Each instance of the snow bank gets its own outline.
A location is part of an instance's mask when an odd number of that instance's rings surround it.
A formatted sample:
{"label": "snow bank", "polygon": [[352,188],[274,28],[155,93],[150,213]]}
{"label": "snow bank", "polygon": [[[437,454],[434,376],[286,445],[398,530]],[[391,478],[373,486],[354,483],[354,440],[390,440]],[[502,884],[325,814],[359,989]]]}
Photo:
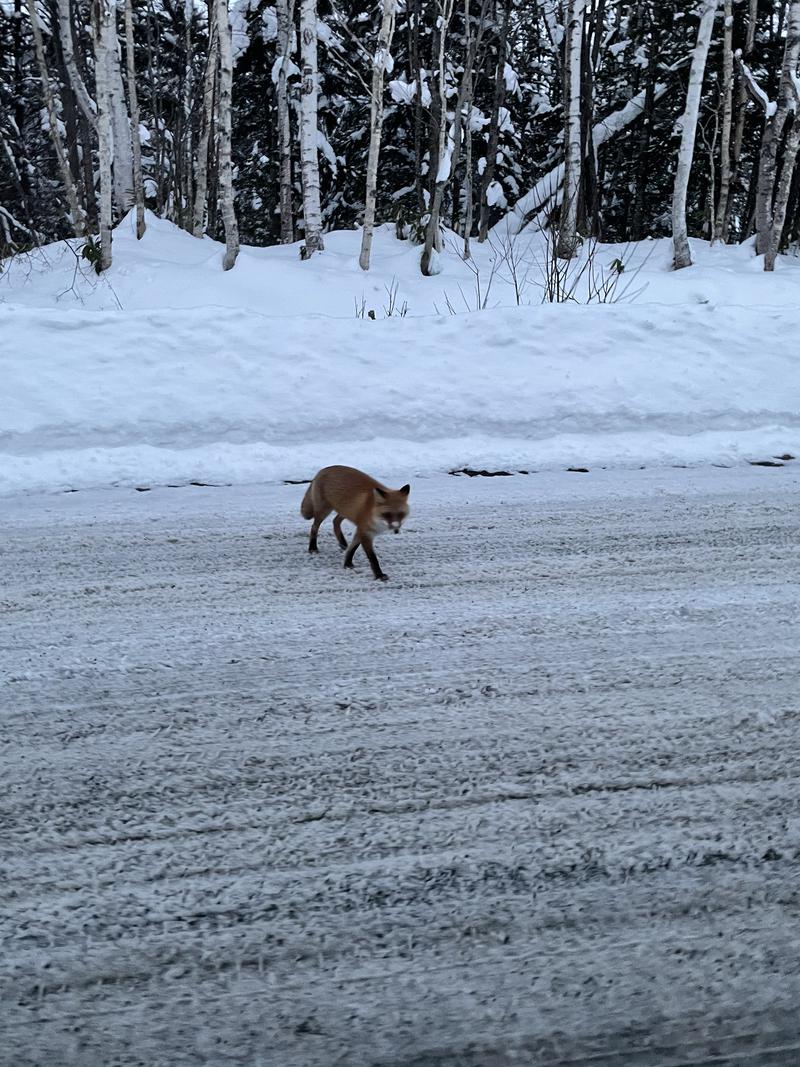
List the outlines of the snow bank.
{"label": "snow bank", "polygon": [[[296,249],[245,249],[234,272],[221,273],[216,243],[197,241],[157,221],[140,247],[125,234],[115,243],[116,264],[107,280],[80,276],[75,290],[57,299],[75,259],[64,246],[47,250],[48,266],[33,263],[25,279],[19,263],[0,285],[0,378],[4,397],[0,414],[0,492],[191,480],[243,482],[309,477],[325,462],[352,462],[373,470],[418,473],[467,466],[537,469],[573,465],[730,461],[787,451],[800,453],[800,378],[795,340],[800,322],[800,273],[790,261],[765,285],[746,249],[707,250],[707,265],[675,275],[657,268],[660,246],[646,263],[655,283],[634,304],[507,307],[445,316],[417,313],[445,292],[456,304],[466,268],[454,255],[443,255],[444,273],[434,280],[417,276],[418,250],[380,230],[375,272],[365,276],[356,265],[359,234],[329,234],[330,252],[301,264]],[[409,317],[383,318],[379,290],[394,277]],[[377,320],[355,318],[356,282],[377,310]],[[757,295],[760,307],[720,303],[726,289],[730,296]],[[765,296],[783,293],[787,306],[767,306]],[[644,302],[669,292],[674,302]],[[509,296],[498,283],[497,300]]]}

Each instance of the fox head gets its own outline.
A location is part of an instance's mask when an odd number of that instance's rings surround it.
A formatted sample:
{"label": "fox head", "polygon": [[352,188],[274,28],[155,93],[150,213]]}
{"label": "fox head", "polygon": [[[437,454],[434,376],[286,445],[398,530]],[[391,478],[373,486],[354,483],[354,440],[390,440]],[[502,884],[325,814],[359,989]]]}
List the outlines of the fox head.
{"label": "fox head", "polygon": [[410,492],[410,486],[408,484],[397,490],[374,488],[375,505],[375,521],[379,531],[390,530],[396,534],[400,532],[401,527],[409,513],[408,497]]}

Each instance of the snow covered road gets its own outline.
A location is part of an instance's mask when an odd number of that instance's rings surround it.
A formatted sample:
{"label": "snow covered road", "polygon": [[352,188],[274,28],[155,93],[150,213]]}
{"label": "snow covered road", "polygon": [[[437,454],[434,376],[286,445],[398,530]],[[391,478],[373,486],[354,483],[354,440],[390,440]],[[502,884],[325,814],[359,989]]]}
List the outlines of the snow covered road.
{"label": "snow covered road", "polygon": [[182,1065],[261,1067],[499,1067],[569,1063],[661,1067],[705,1063],[786,1066],[800,1061],[800,465],[776,469],[604,471],[482,479],[437,477],[413,482],[409,530],[376,546],[390,583],[374,583],[363,559],[347,574],[329,527],[322,528],[319,558],[306,558],[299,486],[95,491],[3,500],[3,586],[0,592],[0,861],[0,1062],[6,1067],[176,1067]]}

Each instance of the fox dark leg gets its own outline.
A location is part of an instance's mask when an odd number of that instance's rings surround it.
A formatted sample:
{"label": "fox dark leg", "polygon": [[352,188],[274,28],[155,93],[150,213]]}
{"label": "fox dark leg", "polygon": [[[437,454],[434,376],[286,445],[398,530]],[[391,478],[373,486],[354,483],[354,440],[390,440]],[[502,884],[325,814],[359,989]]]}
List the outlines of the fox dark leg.
{"label": "fox dark leg", "polygon": [[378,580],[386,581],[387,577],[382,571],[377,557],[374,551],[372,538],[364,537],[362,540],[363,547],[368,559],[375,579]]}
{"label": "fox dark leg", "polygon": [[354,535],[347,550],[344,561],[344,566],[349,569],[353,569],[353,557],[361,542],[361,536],[357,529]]}
{"label": "fox dark leg", "polygon": [[341,528],[342,520],[342,516],[337,514],[333,521],[333,529],[338,543],[341,549],[346,550],[348,544]]}
{"label": "fox dark leg", "polygon": [[329,508],[325,508],[315,514],[309,537],[309,541],[308,552],[313,554],[318,552],[317,541],[317,535],[321,524],[333,509]]}

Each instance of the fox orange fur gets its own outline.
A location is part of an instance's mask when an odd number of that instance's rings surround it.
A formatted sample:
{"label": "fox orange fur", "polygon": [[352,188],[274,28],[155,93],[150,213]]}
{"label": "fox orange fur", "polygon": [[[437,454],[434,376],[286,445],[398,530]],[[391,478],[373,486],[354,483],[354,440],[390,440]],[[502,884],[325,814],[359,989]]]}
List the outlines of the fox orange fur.
{"label": "fox orange fur", "polygon": [[[409,513],[408,498],[411,486],[407,485],[398,490],[390,489],[366,474],[354,468],[336,465],[321,469],[313,479],[304,496],[301,506],[302,517],[313,521],[309,538],[309,553],[318,553],[317,536],[320,525],[331,512],[336,512],[333,522],[334,533],[341,548],[346,551],[344,566],[352,569],[354,553],[362,546],[371,566],[375,579],[386,580],[373,548],[374,536],[390,530],[398,534]],[[341,530],[341,523],[344,518],[355,524],[356,531],[349,545]]]}

